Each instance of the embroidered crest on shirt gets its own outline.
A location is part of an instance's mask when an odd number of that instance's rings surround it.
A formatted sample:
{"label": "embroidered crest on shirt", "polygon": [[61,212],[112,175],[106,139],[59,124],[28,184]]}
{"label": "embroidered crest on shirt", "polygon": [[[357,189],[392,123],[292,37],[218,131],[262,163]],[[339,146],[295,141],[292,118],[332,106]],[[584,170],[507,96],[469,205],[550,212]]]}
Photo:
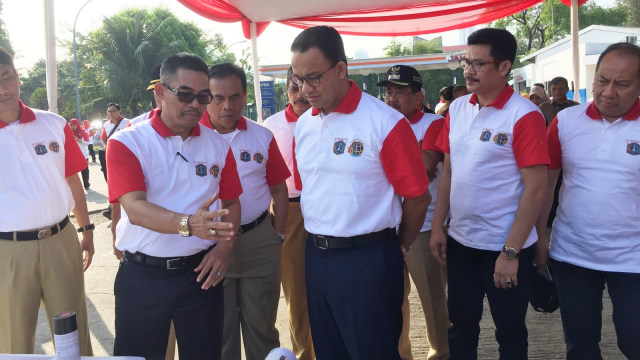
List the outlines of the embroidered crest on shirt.
{"label": "embroidered crest on shirt", "polygon": [[57,153],[58,153],[60,149],[60,145],[54,140],[49,143],[49,148],[52,152]]}
{"label": "embroidered crest on shirt", "polygon": [[507,133],[503,132],[498,132],[493,138],[493,142],[500,146],[501,146],[505,145],[508,141],[509,140],[509,136]]}
{"label": "embroidered crest on shirt", "polygon": [[333,150],[334,154],[339,155],[343,154],[345,150],[346,146],[346,143],[347,139],[345,138],[336,138],[334,141]]}
{"label": "embroidered crest on shirt", "polygon": [[254,154],[253,158],[256,163],[261,164],[264,160],[264,156],[259,152],[258,152]]}
{"label": "embroidered crest on shirt", "polygon": [[240,150],[240,160],[244,162],[249,162],[251,159],[251,154],[249,150]]}
{"label": "embroidered crest on shirt", "polygon": [[480,136],[480,141],[484,142],[488,142],[491,138],[491,137],[493,130],[494,129],[488,129],[484,128]]}
{"label": "embroidered crest on shirt", "polygon": [[33,144],[34,148],[35,151],[37,155],[43,155],[47,153],[47,149],[44,143],[35,143],[37,144]]}
{"label": "embroidered crest on shirt", "polygon": [[210,167],[209,172],[214,178],[216,178],[218,177],[220,172],[220,168],[218,164],[216,163],[215,163]]}
{"label": "embroidered crest on shirt", "polygon": [[361,156],[364,150],[364,146],[362,142],[359,140],[355,140],[353,141],[352,141],[348,149],[348,153],[352,156],[357,157]]}
{"label": "embroidered crest on shirt", "polygon": [[204,177],[207,173],[207,164],[202,162],[195,162],[195,167],[196,175],[202,177]]}
{"label": "embroidered crest on shirt", "polygon": [[640,155],[640,141],[631,140],[627,140],[627,153],[635,156],[636,155]]}

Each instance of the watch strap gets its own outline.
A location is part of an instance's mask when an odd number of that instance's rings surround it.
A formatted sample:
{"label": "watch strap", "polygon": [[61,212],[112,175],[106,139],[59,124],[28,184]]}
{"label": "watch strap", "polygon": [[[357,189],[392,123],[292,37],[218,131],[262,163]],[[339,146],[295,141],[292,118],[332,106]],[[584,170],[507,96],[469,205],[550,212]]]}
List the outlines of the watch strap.
{"label": "watch strap", "polygon": [[77,231],[79,233],[81,233],[88,230],[93,230],[95,229],[95,225],[93,223],[89,223],[88,225],[78,228]]}

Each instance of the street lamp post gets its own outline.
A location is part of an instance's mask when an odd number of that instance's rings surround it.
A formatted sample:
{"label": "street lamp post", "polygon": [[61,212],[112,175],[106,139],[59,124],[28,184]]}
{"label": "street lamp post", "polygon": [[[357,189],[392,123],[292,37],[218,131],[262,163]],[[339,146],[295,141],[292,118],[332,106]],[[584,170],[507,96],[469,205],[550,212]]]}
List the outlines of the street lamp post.
{"label": "street lamp post", "polygon": [[75,84],[75,88],[77,107],[77,117],[80,123],[82,122],[81,113],[80,101],[79,92],[79,82],[77,62],[76,43],[76,25],[79,15],[82,10],[88,3],[93,0],[87,0],[81,7],[78,11],[75,18],[73,28],[73,46],[74,66]]}

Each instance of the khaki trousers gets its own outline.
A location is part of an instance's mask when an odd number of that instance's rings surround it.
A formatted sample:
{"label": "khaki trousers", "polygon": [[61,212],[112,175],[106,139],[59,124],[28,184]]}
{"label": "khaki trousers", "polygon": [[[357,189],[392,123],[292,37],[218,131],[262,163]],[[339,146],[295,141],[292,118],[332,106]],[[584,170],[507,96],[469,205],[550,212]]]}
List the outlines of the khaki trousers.
{"label": "khaki trousers", "polygon": [[311,360],[315,359],[314,351],[309,322],[309,317],[307,303],[305,279],[305,248],[308,234],[304,228],[304,223],[299,202],[290,202],[286,230],[286,240],[282,248],[282,288],[288,308],[290,334],[293,351],[298,360]]}
{"label": "khaki trousers", "polygon": [[33,353],[39,306],[43,307],[46,312],[53,338],[53,316],[65,312],[72,311],[76,313],[79,337],[80,354],[84,356],[93,356],[90,340],[84,284],[84,275],[82,267],[82,252],[76,231],[71,221],[63,230],[51,237],[42,240],[22,241],[0,240],[0,353]]}
{"label": "khaki trousers", "polygon": [[281,267],[281,253],[282,243],[271,223],[272,219],[270,215],[255,228],[237,237],[229,257],[227,273],[224,282],[224,326],[222,344],[222,359],[229,360],[241,360],[241,347],[240,334],[242,333],[246,359],[251,360],[263,360],[272,349],[280,346],[278,331],[275,326],[280,295]]}
{"label": "khaki trousers", "polygon": [[[411,276],[418,292],[426,322],[426,335],[430,348],[427,359],[432,360],[449,359],[448,330],[450,326],[445,289],[447,284],[446,267],[440,265],[432,255],[429,246],[431,231],[426,231],[419,234],[412,246],[410,251],[405,259],[406,269]],[[405,270],[405,297],[403,305],[403,326],[399,346],[399,351],[403,359],[411,359],[411,345],[409,340],[410,316],[410,308],[408,298],[410,287],[409,278]]]}

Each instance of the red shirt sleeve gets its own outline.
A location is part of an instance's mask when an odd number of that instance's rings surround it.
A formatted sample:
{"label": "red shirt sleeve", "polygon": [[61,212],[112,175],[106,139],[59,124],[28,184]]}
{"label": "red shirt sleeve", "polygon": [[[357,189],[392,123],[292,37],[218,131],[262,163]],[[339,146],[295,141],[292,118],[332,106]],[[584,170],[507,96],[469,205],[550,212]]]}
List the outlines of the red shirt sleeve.
{"label": "red shirt sleeve", "polygon": [[442,127],[435,144],[436,150],[443,153],[450,153],[449,135],[450,127],[450,118],[448,113]]}
{"label": "red shirt sleeve", "polygon": [[266,173],[267,185],[272,186],[277,185],[285,181],[291,174],[280,152],[276,141],[273,136],[269,145],[267,166],[266,169]]}
{"label": "red shirt sleeve", "polygon": [[70,127],[67,123],[64,126],[64,134],[65,138],[64,142],[65,160],[65,177],[68,177],[77,173],[81,171],[86,168],[88,164],[77,143]]}
{"label": "red shirt sleeve", "polygon": [[424,166],[419,148],[416,141],[407,141],[407,139],[416,138],[407,120],[401,119],[387,136],[384,140],[380,155],[383,168],[388,180],[392,185],[396,193],[406,198],[411,198],[416,197],[424,193],[427,189],[429,183]]}
{"label": "red shirt sleeve", "polygon": [[515,158],[519,168],[523,168],[535,165],[550,164],[547,147],[546,130],[546,123],[542,114],[537,111],[533,111],[520,118],[514,127],[513,142],[513,149]]}
{"label": "red shirt sleeve", "polygon": [[422,141],[421,150],[426,151],[430,150],[439,152],[443,152],[436,146],[437,139],[443,127],[445,121],[443,117],[442,119],[438,119],[432,122],[425,133]]}
{"label": "red shirt sleeve", "polygon": [[226,159],[225,167],[222,169],[221,174],[219,197],[221,200],[225,200],[236,199],[241,195],[243,191],[239,178],[237,171],[237,165],[230,147]]}
{"label": "red shirt sleeve", "polygon": [[100,137],[100,139],[105,141],[107,140],[107,136],[105,127],[103,127]]}
{"label": "red shirt sleeve", "polygon": [[292,145],[293,149],[292,148],[293,160],[294,182],[296,190],[301,191],[302,191],[302,184],[301,180],[300,175],[297,168],[297,162],[295,154],[295,138],[294,136]]}
{"label": "red shirt sleeve", "polygon": [[121,142],[117,140],[113,140],[108,142],[107,146],[106,157],[108,175],[107,177],[109,200],[110,203],[119,203],[118,198],[123,195],[135,191],[146,191],[145,177],[140,163],[138,159],[132,151]]}
{"label": "red shirt sleeve", "polygon": [[548,153],[550,158],[550,162],[549,169],[562,169],[562,156],[561,145],[559,140],[558,123],[557,115],[551,123],[547,131]]}

